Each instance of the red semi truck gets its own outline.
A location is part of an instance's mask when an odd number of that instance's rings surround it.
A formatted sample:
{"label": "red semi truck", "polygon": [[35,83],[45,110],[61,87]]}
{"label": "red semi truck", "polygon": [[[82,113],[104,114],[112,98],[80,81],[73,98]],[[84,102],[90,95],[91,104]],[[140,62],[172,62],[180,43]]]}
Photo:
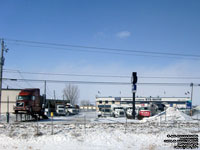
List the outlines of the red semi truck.
{"label": "red semi truck", "polygon": [[25,89],[21,90],[18,96],[17,97],[16,106],[14,108],[15,114],[19,114],[21,113],[30,115],[34,117],[38,116],[38,117],[42,116],[43,119],[47,119],[48,117],[44,115],[45,98],[41,96],[40,95],[40,89],[36,89],[38,88],[34,89]]}

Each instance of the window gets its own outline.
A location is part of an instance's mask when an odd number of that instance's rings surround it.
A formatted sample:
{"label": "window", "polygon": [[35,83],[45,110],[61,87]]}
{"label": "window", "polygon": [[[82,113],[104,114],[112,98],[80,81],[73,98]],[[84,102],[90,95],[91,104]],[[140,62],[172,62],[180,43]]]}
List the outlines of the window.
{"label": "window", "polygon": [[17,100],[30,100],[32,98],[29,96],[19,96],[18,95]]}
{"label": "window", "polygon": [[115,101],[112,101],[112,104],[115,104]]}
{"label": "window", "polygon": [[34,96],[32,96],[32,100],[35,100],[37,98]]}
{"label": "window", "polygon": [[99,101],[99,104],[102,104],[102,101]]}
{"label": "window", "polygon": [[108,101],[105,101],[106,104],[108,104]]}
{"label": "window", "polygon": [[101,111],[104,112],[112,112],[110,111],[112,110],[108,109],[104,108],[106,109],[102,108]]}

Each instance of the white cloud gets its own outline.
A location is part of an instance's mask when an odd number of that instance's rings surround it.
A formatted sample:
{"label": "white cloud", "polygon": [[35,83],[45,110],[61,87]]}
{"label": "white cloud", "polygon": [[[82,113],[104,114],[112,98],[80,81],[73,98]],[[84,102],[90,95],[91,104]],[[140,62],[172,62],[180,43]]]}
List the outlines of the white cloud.
{"label": "white cloud", "polygon": [[119,32],[115,35],[119,38],[127,38],[131,36],[131,32],[127,31],[122,31],[120,32]]}

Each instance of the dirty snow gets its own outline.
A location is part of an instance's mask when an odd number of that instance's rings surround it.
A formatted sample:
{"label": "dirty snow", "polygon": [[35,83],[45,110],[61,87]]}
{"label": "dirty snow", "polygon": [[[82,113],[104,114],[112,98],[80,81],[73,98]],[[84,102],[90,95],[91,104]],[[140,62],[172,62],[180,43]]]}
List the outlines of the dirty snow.
{"label": "dirty snow", "polygon": [[[164,142],[167,138],[167,134],[196,134],[200,136],[200,127],[198,122],[193,122],[189,116],[186,116],[180,112],[174,109],[166,109],[166,115],[169,121],[167,121],[164,123],[160,124],[160,122],[152,121],[150,120],[155,120],[164,114],[159,114],[152,119],[152,117],[146,122],[138,120],[128,120],[124,118],[96,118],[95,113],[90,112],[86,113],[81,113],[80,115],[67,117],[55,117],[53,120],[53,136],[52,133],[52,128],[51,119],[44,121],[44,120],[37,122],[16,122],[12,119],[16,119],[11,115],[11,123],[7,124],[5,120],[0,122],[0,150],[55,150],[53,149],[60,150],[66,149],[73,150],[103,150],[101,149],[118,150],[134,149],[141,150],[170,150],[174,149],[173,144],[165,143]],[[178,124],[174,122],[170,122],[171,120],[175,120],[177,119],[182,120]]]}
{"label": "dirty snow", "polygon": [[175,108],[171,107],[170,107],[165,110],[167,111],[164,111],[154,116],[148,118],[144,118],[143,121],[148,121],[161,122],[165,121],[163,122],[167,122],[171,121],[169,122],[182,121],[193,121],[193,119],[189,116]]}
{"label": "dirty snow", "polygon": [[[142,123],[138,124],[133,123],[123,124],[115,124],[108,123],[98,124],[92,123],[84,125],[85,124],[54,124],[54,128],[53,135],[51,135],[51,123],[45,123],[39,124],[39,129],[37,132],[37,123],[20,123],[18,124],[1,124],[0,129],[0,149],[2,150],[23,149],[21,150],[32,149],[34,150],[39,149],[50,150],[57,149],[55,150],[68,149],[79,149],[83,150],[88,149],[93,149],[97,150],[104,149],[151,149],[155,150],[166,149],[174,149],[172,144],[162,142],[167,138],[167,134],[196,134],[200,135],[197,124],[190,124],[186,126],[183,123],[182,127],[178,127],[175,125],[159,126],[156,124],[146,124]],[[38,135],[36,134],[38,131]]]}

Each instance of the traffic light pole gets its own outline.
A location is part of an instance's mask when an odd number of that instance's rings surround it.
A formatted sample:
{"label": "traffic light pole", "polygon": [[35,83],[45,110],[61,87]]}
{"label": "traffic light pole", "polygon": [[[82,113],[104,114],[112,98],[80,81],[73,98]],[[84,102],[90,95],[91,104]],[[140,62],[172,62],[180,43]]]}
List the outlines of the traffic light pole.
{"label": "traffic light pole", "polygon": [[136,116],[135,111],[135,97],[136,89],[137,85],[136,87],[137,79],[137,73],[136,72],[132,72],[132,91],[133,95],[132,108],[132,118],[135,119],[135,114]]}
{"label": "traffic light pole", "polygon": [[133,92],[133,99],[132,106],[133,108],[132,111],[133,109],[132,114],[134,120],[135,118],[135,92]]}

